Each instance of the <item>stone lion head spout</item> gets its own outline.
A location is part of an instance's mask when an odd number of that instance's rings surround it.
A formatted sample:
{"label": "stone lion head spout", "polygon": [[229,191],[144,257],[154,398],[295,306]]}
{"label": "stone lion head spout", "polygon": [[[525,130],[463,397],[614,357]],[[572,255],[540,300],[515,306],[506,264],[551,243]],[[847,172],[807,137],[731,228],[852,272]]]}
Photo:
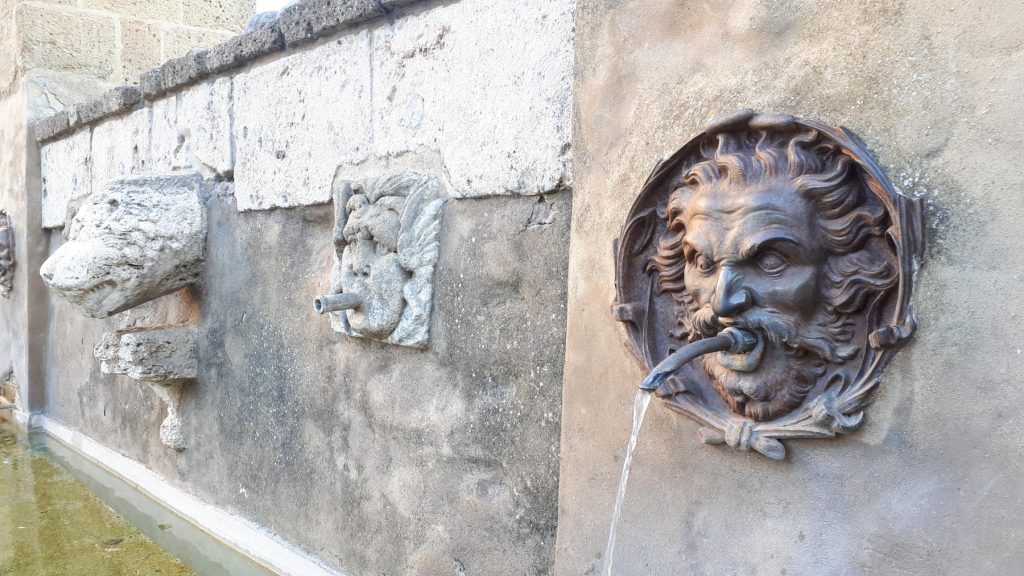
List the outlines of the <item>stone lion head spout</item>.
{"label": "stone lion head spout", "polygon": [[194,282],[198,277],[203,259],[206,233],[206,219],[202,195],[203,181],[197,173],[184,173],[123,178],[111,181],[105,188],[88,197],[71,222],[67,242],[55,251],[42,265],[40,272],[45,283],[90,317],[104,318],[174,291]]}
{"label": "stone lion head spout", "polygon": [[813,128],[791,124],[782,130],[767,120],[762,127],[756,120],[709,136],[701,145],[694,161],[685,164],[668,186],[671,192],[661,214],[667,228],[651,260],[657,275],[657,292],[672,295],[679,335],[695,340],[715,335],[730,325],[755,333],[759,341],[753,350],[740,354],[720,352],[702,357],[702,366],[731,412],[758,422],[777,419],[798,409],[814,390],[861,353],[870,328],[863,312],[869,304],[894,289],[899,279],[897,256],[886,234],[892,225],[891,216],[877,196],[870,191],[855,162],[835,141]]}

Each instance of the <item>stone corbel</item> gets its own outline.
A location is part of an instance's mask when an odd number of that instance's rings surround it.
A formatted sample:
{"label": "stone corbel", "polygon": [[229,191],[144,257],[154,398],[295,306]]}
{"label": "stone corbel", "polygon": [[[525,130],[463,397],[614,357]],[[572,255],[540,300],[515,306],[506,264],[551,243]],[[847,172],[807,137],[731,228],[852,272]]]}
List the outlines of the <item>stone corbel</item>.
{"label": "stone corbel", "polygon": [[167,406],[167,414],[160,427],[160,437],[163,444],[178,451],[184,450],[185,443],[179,411],[181,394],[185,386],[196,379],[198,370],[196,350],[196,329],[191,327],[158,326],[141,328],[126,328],[104,334],[94,351],[95,356],[101,363],[101,371],[106,374],[124,375],[149,385]]}

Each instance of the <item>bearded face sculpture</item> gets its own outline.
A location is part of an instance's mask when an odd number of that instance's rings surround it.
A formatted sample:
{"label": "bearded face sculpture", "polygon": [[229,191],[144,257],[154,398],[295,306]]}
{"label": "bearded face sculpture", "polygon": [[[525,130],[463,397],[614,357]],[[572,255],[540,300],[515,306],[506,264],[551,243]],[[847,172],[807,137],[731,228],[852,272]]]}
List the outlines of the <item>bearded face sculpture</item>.
{"label": "bearded face sculpture", "polygon": [[196,173],[174,174],[132,177],[113,180],[103,189],[87,198],[71,222],[67,242],[58,248],[41,266],[40,273],[45,284],[91,317],[104,318],[177,290],[194,282],[200,273],[205,250],[206,222],[202,178]]}
{"label": "bearded face sculpture", "polygon": [[849,132],[790,117],[760,116],[748,110],[716,124],[655,171],[633,209],[619,249],[617,315],[628,325],[635,350],[649,368],[661,357],[689,342],[713,336],[732,326],[756,335],[757,344],[745,353],[709,353],[659,390],[671,407],[705,422],[704,441],[754,449],[776,458],[785,454],[778,437],[827,436],[855,429],[891,349],[912,333],[909,292],[914,256],[920,253],[920,212],[915,202],[897,194],[858,142]]}

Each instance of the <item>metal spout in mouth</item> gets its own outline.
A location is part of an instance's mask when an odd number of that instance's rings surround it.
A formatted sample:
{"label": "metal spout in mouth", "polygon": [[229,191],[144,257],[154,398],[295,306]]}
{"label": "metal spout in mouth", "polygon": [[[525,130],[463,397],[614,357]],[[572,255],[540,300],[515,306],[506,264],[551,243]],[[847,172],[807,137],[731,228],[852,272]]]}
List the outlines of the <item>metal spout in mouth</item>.
{"label": "metal spout in mouth", "polygon": [[316,297],[314,301],[314,309],[319,314],[359,308],[363,302],[363,297],[356,293],[335,293],[337,294],[324,295]]}
{"label": "metal spout in mouth", "polygon": [[747,353],[756,347],[758,340],[757,336],[751,332],[734,327],[728,327],[714,337],[700,340],[687,345],[670,355],[657,365],[645,379],[640,383],[639,388],[646,391],[654,391],[673,373],[685,364],[701,356],[709,353],[727,351],[733,353]]}

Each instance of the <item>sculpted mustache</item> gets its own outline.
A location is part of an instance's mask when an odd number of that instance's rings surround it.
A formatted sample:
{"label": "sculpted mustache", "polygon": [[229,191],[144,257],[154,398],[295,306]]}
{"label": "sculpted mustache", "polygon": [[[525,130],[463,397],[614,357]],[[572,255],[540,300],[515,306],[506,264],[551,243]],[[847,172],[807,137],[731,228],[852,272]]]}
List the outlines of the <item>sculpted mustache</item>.
{"label": "sculpted mustache", "polygon": [[[807,351],[829,362],[845,361],[853,357],[857,350],[851,346],[837,346],[835,337],[826,326],[810,326],[798,328],[794,323],[781,317],[779,312],[771,308],[761,308],[756,310],[749,310],[738,316],[730,317],[730,324],[759,334],[775,346],[792,354]],[[691,320],[694,331],[704,337],[714,336],[726,327],[709,306],[695,311]]]}

